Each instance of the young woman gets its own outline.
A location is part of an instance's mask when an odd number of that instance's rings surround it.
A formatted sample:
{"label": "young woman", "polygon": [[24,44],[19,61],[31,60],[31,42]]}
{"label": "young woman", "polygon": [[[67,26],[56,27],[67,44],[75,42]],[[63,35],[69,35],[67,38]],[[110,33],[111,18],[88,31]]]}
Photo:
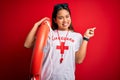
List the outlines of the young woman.
{"label": "young woman", "polygon": [[[74,32],[71,20],[71,15],[70,10],[68,6],[68,4],[58,4],[54,6],[54,9],[52,15],[52,27],[53,31],[50,32],[48,38],[46,47],[44,49],[44,57],[42,69],[41,76],[41,80],[75,80],[75,74],[74,76],[75,68],[75,63],[82,63],[84,59],[85,58],[88,41],[90,38],[94,36],[94,32],[95,28],[91,28],[86,30],[86,31],[82,38],[82,35],[80,33]],[[37,30],[39,26],[42,22],[43,21],[47,19],[47,16],[36,23],[35,24],[30,32],[27,37],[24,46],[27,48],[29,48],[33,46],[35,41],[35,35]]]}

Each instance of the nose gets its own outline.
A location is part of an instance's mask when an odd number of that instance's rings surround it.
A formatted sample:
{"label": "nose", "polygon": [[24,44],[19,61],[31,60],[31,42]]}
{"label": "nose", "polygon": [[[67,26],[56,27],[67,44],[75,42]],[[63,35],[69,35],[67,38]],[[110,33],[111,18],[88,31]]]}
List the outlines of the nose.
{"label": "nose", "polygon": [[67,18],[65,18],[64,17],[63,22],[67,22]]}

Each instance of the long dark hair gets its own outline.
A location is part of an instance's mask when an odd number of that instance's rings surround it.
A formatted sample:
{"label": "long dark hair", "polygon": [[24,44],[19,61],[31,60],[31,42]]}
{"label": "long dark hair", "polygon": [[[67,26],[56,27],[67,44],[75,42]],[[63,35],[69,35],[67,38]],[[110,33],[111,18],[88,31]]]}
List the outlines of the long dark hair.
{"label": "long dark hair", "polygon": [[[52,15],[52,29],[54,30],[58,29],[58,25],[55,23],[54,19],[56,19],[57,14],[59,10],[64,9],[68,11],[71,17],[71,13],[67,3],[63,3],[65,4],[58,4],[54,6],[54,9]],[[68,29],[74,31],[72,24],[72,21]]]}

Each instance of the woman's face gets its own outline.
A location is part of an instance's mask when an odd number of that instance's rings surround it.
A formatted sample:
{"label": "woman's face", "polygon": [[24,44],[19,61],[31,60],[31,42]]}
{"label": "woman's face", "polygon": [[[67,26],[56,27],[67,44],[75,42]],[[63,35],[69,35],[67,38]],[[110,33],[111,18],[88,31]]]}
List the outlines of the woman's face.
{"label": "woman's face", "polygon": [[58,29],[61,30],[68,30],[69,25],[70,27],[71,22],[71,18],[70,14],[67,10],[63,9],[61,10],[59,10],[56,17],[55,22],[58,26]]}

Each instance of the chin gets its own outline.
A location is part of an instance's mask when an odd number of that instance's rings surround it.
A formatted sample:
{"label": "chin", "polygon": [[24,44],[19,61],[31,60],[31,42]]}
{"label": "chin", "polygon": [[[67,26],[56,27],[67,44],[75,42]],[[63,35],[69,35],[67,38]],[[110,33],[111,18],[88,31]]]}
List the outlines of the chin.
{"label": "chin", "polygon": [[68,26],[67,28],[62,29],[64,30],[68,30]]}

